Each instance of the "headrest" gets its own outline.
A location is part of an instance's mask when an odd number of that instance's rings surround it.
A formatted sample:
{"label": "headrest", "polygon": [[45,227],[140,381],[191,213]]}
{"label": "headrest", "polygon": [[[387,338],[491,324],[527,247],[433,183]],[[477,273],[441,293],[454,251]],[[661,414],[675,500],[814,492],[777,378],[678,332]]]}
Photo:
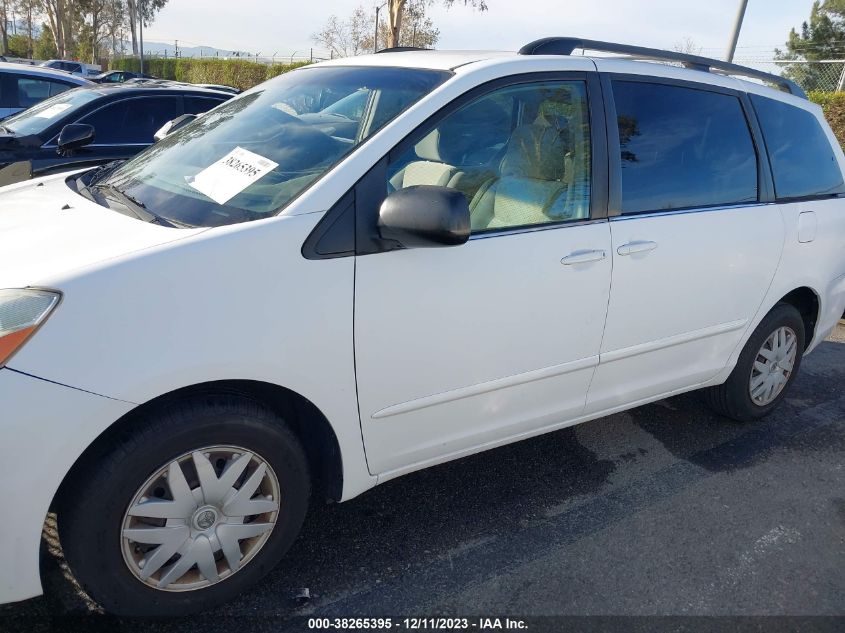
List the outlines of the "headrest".
{"label": "headrest", "polygon": [[441,162],[453,165],[459,165],[468,152],[481,147],[487,147],[506,142],[511,118],[499,104],[485,98],[468,105],[446,117],[440,126],[424,137],[415,147],[415,154],[422,160]]}
{"label": "headrest", "polygon": [[439,129],[435,129],[421,140],[415,147],[415,152],[418,158],[422,160],[440,162],[444,162],[440,153],[440,143],[441,135]]}
{"label": "headrest", "polygon": [[563,180],[566,151],[565,131],[546,125],[529,124],[518,127],[511,136],[501,167],[501,176],[510,176],[552,181]]}

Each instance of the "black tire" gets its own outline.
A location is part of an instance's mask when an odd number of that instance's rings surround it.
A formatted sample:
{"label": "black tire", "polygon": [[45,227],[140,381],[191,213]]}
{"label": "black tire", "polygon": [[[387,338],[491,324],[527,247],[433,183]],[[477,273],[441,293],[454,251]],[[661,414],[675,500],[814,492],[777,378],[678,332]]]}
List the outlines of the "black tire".
{"label": "black tire", "polygon": [[[704,390],[705,399],[711,408],[719,414],[740,422],[750,422],[764,417],[777,407],[786,395],[792,383],[799,372],[806,339],[805,326],[800,312],[791,304],[779,303],[767,314],[748,340],[739,357],[736,366],[725,383]],[[758,352],[772,333],[784,326],[791,328],[797,335],[797,354],[787,383],[778,396],[771,402],[763,406],[754,402],[749,391],[749,383],[753,366]]]}
{"label": "black tire", "polygon": [[[127,432],[115,434],[98,454],[78,471],[59,501],[58,527],[64,554],[74,575],[86,592],[109,613],[122,616],[169,617],[190,614],[218,606],[250,587],[275,567],[298,535],[307,510],[310,491],[309,469],[303,447],[278,415],[258,402],[232,395],[207,395],[173,403],[141,415]],[[121,548],[121,527],[128,506],[136,492],[153,473],[181,455],[200,448],[215,445],[238,446],[257,453],[271,467],[279,482],[281,503],[276,523],[268,539],[251,560],[226,578],[205,588],[188,591],[163,591],[147,585],[134,575],[125,562]]]}

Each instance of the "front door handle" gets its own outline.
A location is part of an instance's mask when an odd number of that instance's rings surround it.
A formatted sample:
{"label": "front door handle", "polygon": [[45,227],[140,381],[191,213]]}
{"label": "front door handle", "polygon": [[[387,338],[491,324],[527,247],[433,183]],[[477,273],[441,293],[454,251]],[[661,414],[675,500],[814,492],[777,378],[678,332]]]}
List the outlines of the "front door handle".
{"label": "front door handle", "polygon": [[620,256],[626,256],[638,253],[643,253],[655,250],[658,246],[657,242],[649,241],[633,241],[618,247],[617,252]]}
{"label": "front door handle", "polygon": [[581,251],[577,251],[561,259],[561,264],[566,265],[573,265],[589,263],[603,260],[607,256],[605,250],[585,250]]}

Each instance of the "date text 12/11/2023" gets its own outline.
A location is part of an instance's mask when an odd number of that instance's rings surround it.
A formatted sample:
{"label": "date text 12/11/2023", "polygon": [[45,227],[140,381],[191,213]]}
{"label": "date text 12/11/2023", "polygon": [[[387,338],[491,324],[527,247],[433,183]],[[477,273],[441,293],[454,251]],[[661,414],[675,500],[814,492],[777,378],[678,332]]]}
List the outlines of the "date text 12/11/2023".
{"label": "date text 12/11/2023", "polygon": [[388,630],[393,629],[420,630],[527,630],[528,626],[525,620],[517,618],[477,617],[472,618],[424,617],[392,618],[386,617],[378,618],[308,618],[308,630]]}

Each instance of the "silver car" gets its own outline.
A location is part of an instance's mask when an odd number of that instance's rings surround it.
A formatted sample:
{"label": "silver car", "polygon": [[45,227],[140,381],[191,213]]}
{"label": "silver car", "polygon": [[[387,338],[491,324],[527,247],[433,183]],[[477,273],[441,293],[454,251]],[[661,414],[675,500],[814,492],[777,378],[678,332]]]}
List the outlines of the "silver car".
{"label": "silver car", "polygon": [[5,118],[34,105],[50,97],[75,87],[96,85],[94,83],[66,72],[16,63],[6,63],[0,62],[0,118]]}

